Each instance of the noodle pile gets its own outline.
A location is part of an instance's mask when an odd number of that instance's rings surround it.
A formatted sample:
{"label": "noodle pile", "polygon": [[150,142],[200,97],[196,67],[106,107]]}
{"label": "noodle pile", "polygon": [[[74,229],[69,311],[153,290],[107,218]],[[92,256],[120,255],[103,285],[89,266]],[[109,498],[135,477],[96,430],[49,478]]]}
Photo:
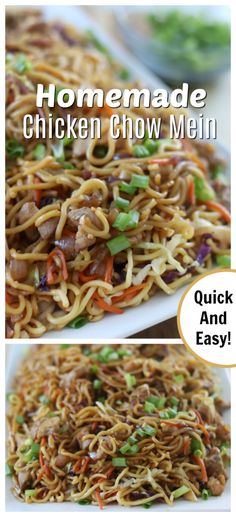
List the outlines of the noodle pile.
{"label": "noodle pile", "polygon": [[149,508],[154,502],[170,504],[181,497],[193,501],[200,497],[220,496],[224,489],[227,477],[225,465],[229,459],[229,429],[220,414],[228,405],[220,398],[211,369],[191,356],[182,345],[125,345],[112,347],[68,345],[39,345],[32,348],[16,373],[14,391],[8,394],[9,408],[7,417],[9,428],[7,470],[13,481],[13,493],[19,499],[28,503],[58,502],[67,501],[82,504],[96,504],[101,508],[112,503],[127,506],[144,505]]}
{"label": "noodle pile", "polygon": [[192,279],[193,275],[206,271],[216,262],[223,266],[229,264],[230,228],[230,216],[225,204],[228,189],[223,177],[225,165],[215,154],[213,145],[187,141],[167,139],[170,110],[159,110],[143,108],[117,109],[117,113],[129,115],[132,119],[162,117],[162,134],[159,140],[146,139],[137,142],[122,138],[113,141],[108,131],[111,108],[72,108],[64,110],[58,106],[50,110],[46,102],[37,112],[48,122],[50,111],[55,119],[69,113],[78,118],[99,116],[103,121],[102,139],[89,140],[23,140],[22,121],[25,114],[36,115],[36,88],[38,83],[56,85],[58,91],[64,87],[75,89],[82,88],[130,88],[138,85],[127,77],[127,72],[113,60],[109,52],[91,33],[83,35],[60,23],[46,23],[38,12],[24,11],[16,16],[11,12],[7,17],[6,114],[7,151],[6,202],[7,267],[6,272],[7,298],[6,302],[7,322],[6,336],[10,338],[39,337],[48,330],[62,328],[68,325],[77,328],[88,322],[100,320],[106,312],[121,314],[127,307],[139,305],[161,290],[170,295]]}

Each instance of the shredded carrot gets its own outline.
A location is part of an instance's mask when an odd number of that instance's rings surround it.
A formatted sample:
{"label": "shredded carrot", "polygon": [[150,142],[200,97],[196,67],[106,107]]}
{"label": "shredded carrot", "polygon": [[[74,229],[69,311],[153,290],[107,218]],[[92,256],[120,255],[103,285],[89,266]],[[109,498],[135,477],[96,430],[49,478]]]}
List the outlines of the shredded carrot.
{"label": "shredded carrot", "polygon": [[79,471],[81,464],[82,458],[79,458],[73,466],[72,469],[73,473],[75,473]]}
{"label": "shredded carrot", "polygon": [[100,297],[97,293],[95,294],[94,292],[93,298],[94,298],[97,305],[104,310],[104,311],[118,314],[122,314],[124,311],[121,309],[112,305],[110,305],[107,303],[106,303],[104,299]]}
{"label": "shredded carrot", "polygon": [[39,457],[39,462],[41,467],[44,467],[44,460],[42,452],[40,450]]}
{"label": "shredded carrot", "polygon": [[97,499],[99,506],[100,509],[102,510],[104,506],[103,507],[103,503],[100,493],[100,489],[98,486],[95,490],[96,499]]}
{"label": "shredded carrot", "polygon": [[231,223],[231,216],[228,210],[222,205],[213,201],[204,201],[205,205],[211,210],[218,212],[225,221],[229,223],[230,221]]}
{"label": "shredded carrot", "polygon": [[188,158],[192,161],[197,165],[199,169],[205,173],[206,172],[206,168],[204,164],[196,155],[191,153],[192,154],[189,154]]}
{"label": "shredded carrot", "polygon": [[174,157],[166,158],[155,158],[148,161],[148,164],[157,164],[165,166],[171,165],[175,165],[176,163],[176,157],[172,156]]}
{"label": "shredded carrot", "polygon": [[196,201],[195,190],[195,185],[193,179],[191,179],[191,180],[188,187],[188,195],[187,195],[190,205],[195,205]]}
{"label": "shredded carrot", "polygon": [[107,258],[106,265],[106,271],[104,279],[105,282],[110,283],[111,283],[112,279],[113,269],[113,264],[114,258],[111,256]]}
{"label": "shredded carrot", "polygon": [[44,467],[45,473],[48,478],[51,478],[52,472],[49,466],[48,465],[44,465]]}
{"label": "shredded carrot", "polygon": [[45,473],[45,471],[43,467],[37,476],[37,481],[40,481],[44,475]]}
{"label": "shredded carrot", "polygon": [[7,304],[11,304],[11,296],[6,290],[5,299]]}
{"label": "shredded carrot", "polygon": [[136,286],[132,286],[124,290],[124,293],[121,295],[112,297],[112,302],[114,303],[118,303],[122,301],[127,301],[133,298],[138,292],[139,291],[147,286],[147,283],[143,283]]}
{"label": "shredded carrot", "polygon": [[47,442],[47,440],[45,436],[43,436],[41,440],[41,446],[45,446]]}
{"label": "shredded carrot", "polygon": [[76,233],[72,231],[67,228],[64,228],[63,231],[62,235],[63,237],[66,236],[70,237],[75,238]]}
{"label": "shredded carrot", "polygon": [[107,493],[104,497],[104,499],[108,499],[108,498],[113,496],[117,494],[118,490],[114,490],[114,491]]}
{"label": "shredded carrot", "polygon": [[208,478],[206,469],[205,464],[202,458],[198,457],[199,456],[194,456],[194,460],[199,467],[200,467],[202,480],[205,484],[206,483],[208,482]]}
{"label": "shredded carrot", "polygon": [[98,111],[102,113],[103,115],[103,113],[108,117],[110,118],[114,113],[113,109],[105,103],[104,107],[103,108],[99,108],[99,110]]}
{"label": "shredded carrot", "polygon": [[85,473],[87,471],[90,460],[90,457],[86,457],[86,459],[85,457],[80,471],[81,473]]}
{"label": "shredded carrot", "polygon": [[185,435],[183,442],[183,454],[186,455],[188,454],[190,445],[190,438],[186,436]]}
{"label": "shredded carrot", "polygon": [[198,426],[202,431],[204,435],[205,438],[205,442],[208,446],[210,443],[210,438],[209,433],[203,424],[198,424]]}
{"label": "shredded carrot", "polygon": [[[34,197],[35,203],[38,208],[40,207],[41,195],[42,194],[41,190],[37,189],[36,189],[32,192],[34,193]],[[36,177],[35,176],[34,181],[35,184],[40,183],[40,181],[38,177]]]}
{"label": "shredded carrot", "polygon": [[109,478],[112,474],[114,471],[114,467],[110,467],[107,471],[106,474],[107,478]]}
{"label": "shredded carrot", "polygon": [[80,281],[84,283],[94,280],[95,280],[99,277],[96,274],[92,275],[86,275],[85,273],[81,272],[79,275],[79,277]]}
{"label": "shredded carrot", "polygon": [[67,280],[68,276],[68,274],[65,256],[62,250],[58,248],[55,248],[49,255],[47,261],[47,270],[46,274],[47,284],[50,285],[54,284],[57,280],[58,279],[58,275],[56,273],[57,267],[55,263],[55,257],[59,257],[61,264],[61,268],[62,276],[64,280]]}
{"label": "shredded carrot", "polygon": [[92,423],[91,428],[92,432],[95,432],[98,426],[98,422],[96,421]]}
{"label": "shredded carrot", "polygon": [[194,407],[193,412],[195,413],[197,417],[198,423],[201,423],[199,424],[204,425],[203,422],[200,412],[196,409]]}
{"label": "shredded carrot", "polygon": [[180,428],[188,427],[187,424],[180,422],[175,422],[168,420],[160,420],[160,423],[162,423],[173,427]]}

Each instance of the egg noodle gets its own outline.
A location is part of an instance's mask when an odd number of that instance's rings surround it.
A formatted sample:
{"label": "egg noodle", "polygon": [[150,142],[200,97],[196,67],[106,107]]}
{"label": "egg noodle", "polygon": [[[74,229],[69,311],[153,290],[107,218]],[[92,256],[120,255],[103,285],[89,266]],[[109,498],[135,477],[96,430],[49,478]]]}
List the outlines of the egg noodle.
{"label": "egg noodle", "polygon": [[[117,115],[128,114],[132,119],[162,116],[162,134],[158,140],[146,138],[134,141],[127,138],[112,139],[109,134],[109,118],[113,113],[109,107],[78,108],[74,105],[68,111],[57,105],[50,111],[45,101],[42,108],[36,108],[36,84],[55,84],[59,92],[61,88],[98,87],[106,91],[115,86],[121,88],[138,86],[123,67],[115,62],[110,53],[92,33],[81,34],[71,27],[57,22],[45,22],[38,11],[27,10],[15,12],[11,10],[7,16],[6,99],[6,139],[7,161],[6,184],[7,265],[6,270],[7,297],[6,302],[7,324],[6,336],[11,338],[38,337],[52,329],[60,329],[68,325],[77,328],[86,323],[99,321],[106,312],[121,314],[127,307],[139,305],[161,290],[170,295],[196,275],[206,271],[216,263],[229,265],[230,217],[228,209],[224,206],[227,188],[223,175],[225,163],[216,156],[212,145],[183,139],[171,140],[167,138],[169,117],[173,110],[148,108],[117,108]],[[78,117],[100,117],[104,121],[101,139],[23,140],[22,121],[25,114],[37,114],[47,121],[51,112],[54,118],[64,117],[69,113]]]}
{"label": "egg noodle", "polygon": [[170,505],[180,497],[194,502],[200,497],[220,496],[224,490],[227,477],[225,466],[229,458],[229,428],[224,422],[220,414],[228,405],[220,397],[218,380],[214,378],[211,369],[188,353],[183,345],[129,345],[110,346],[52,345],[33,345],[17,371],[12,391],[7,396],[9,402],[8,419],[9,429],[7,471],[12,477],[14,495],[19,499],[28,503],[60,502],[67,501],[82,504],[95,504],[101,507],[114,503],[129,507],[141,505],[148,507],[155,503],[165,503]]}

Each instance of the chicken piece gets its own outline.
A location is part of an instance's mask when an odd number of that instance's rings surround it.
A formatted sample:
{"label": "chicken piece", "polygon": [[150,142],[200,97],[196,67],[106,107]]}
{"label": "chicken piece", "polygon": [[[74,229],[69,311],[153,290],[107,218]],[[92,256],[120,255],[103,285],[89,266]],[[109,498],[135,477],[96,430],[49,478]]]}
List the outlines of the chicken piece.
{"label": "chicken piece", "polygon": [[26,202],[21,208],[17,215],[20,226],[21,225],[28,220],[38,212],[38,208],[36,206],[35,202]]}
{"label": "chicken piece", "polygon": [[226,476],[226,472],[224,466],[222,458],[220,451],[217,447],[213,447],[208,454],[205,459],[205,464],[208,476],[214,476],[218,477],[220,475]]}
{"label": "chicken piece", "polygon": [[67,463],[68,463],[70,458],[69,457],[62,454],[58,454],[55,459],[55,463],[56,467],[60,468],[60,469],[64,468]]}
{"label": "chicken piece", "polygon": [[10,262],[10,272],[13,279],[14,280],[18,281],[23,280],[27,277],[28,270],[28,266],[27,261],[14,259],[11,259]]}
{"label": "chicken piece", "polygon": [[38,230],[43,240],[49,240],[54,237],[56,228],[58,223],[59,219],[58,217],[54,217],[49,219],[40,225],[38,226]]}
{"label": "chicken piece", "polygon": [[223,493],[225,486],[225,477],[222,475],[217,478],[213,476],[210,477],[207,484],[208,489],[210,490],[213,496],[219,496]]}
{"label": "chicken piece", "polygon": [[90,428],[90,426],[85,426],[81,428],[80,428],[78,432],[75,435],[72,441],[72,445],[79,445],[80,449],[83,450],[87,449],[90,444],[92,440],[90,439],[84,439],[85,436],[91,433]]}
{"label": "chicken piece", "polygon": [[75,238],[75,250],[77,254],[82,250],[87,248],[92,245],[96,242],[96,238],[92,234],[87,232],[84,227],[85,223],[87,225],[95,226],[96,229],[101,229],[102,227],[101,222],[95,214],[93,210],[87,207],[76,209],[71,209],[68,213],[68,217],[67,215],[68,222],[73,228],[77,228],[77,232]]}
{"label": "chicken piece", "polygon": [[47,436],[52,433],[54,433],[58,431],[60,426],[60,418],[57,416],[49,418],[43,418],[36,421],[34,423],[31,429],[31,434],[33,439],[39,439],[43,437],[43,436]]}
{"label": "chicken piece", "polygon": [[193,407],[197,409],[206,422],[210,423],[214,423],[216,418],[216,411],[214,403],[214,400],[210,397],[204,397],[200,395],[196,394],[195,393],[192,397],[192,403]]}
{"label": "chicken piece", "polygon": [[144,384],[142,385],[137,387],[132,393],[130,397],[130,401],[131,407],[135,407],[138,404],[143,404],[147,398],[150,394],[150,392],[148,384]]}
{"label": "chicken piece", "polygon": [[75,248],[75,238],[71,236],[64,236],[66,237],[63,237],[59,240],[55,240],[54,242],[55,246],[56,246],[62,250],[67,260],[72,260],[74,259],[76,255]]}
{"label": "chicken piece", "polygon": [[19,486],[22,491],[26,489],[27,487],[31,486],[32,480],[31,475],[29,471],[22,471],[18,473],[18,482]]}

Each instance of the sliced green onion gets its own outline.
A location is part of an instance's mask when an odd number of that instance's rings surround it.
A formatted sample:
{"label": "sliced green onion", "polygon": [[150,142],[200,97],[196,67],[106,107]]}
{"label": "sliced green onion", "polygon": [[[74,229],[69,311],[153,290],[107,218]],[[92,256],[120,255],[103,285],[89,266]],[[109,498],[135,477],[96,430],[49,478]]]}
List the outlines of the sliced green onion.
{"label": "sliced green onion", "polygon": [[141,506],[143,506],[143,508],[148,509],[152,506],[153,502],[152,501],[148,501],[150,502],[145,503]]}
{"label": "sliced green onion", "polygon": [[192,438],[191,443],[191,447],[190,445],[191,451],[191,452],[195,454],[195,451],[203,449],[202,448],[202,446],[201,441],[195,438]]}
{"label": "sliced green onion", "polygon": [[23,54],[19,54],[21,55],[18,55],[14,64],[14,69],[20,74],[22,74],[32,69],[32,64],[30,60]]}
{"label": "sliced green onion", "polygon": [[132,351],[128,349],[121,349],[119,350],[118,351],[119,357],[124,358],[122,357],[127,357],[132,355]]}
{"label": "sliced green onion", "polygon": [[24,417],[20,415],[17,415],[15,419],[16,423],[21,424],[23,424],[25,421]]}
{"label": "sliced green onion", "polygon": [[212,177],[213,179],[217,179],[219,178],[224,174],[224,170],[222,166],[221,165],[217,165],[213,171],[212,172]]}
{"label": "sliced green onion", "polygon": [[131,447],[132,446],[128,443],[125,444],[119,449],[122,454],[125,454],[129,452]]}
{"label": "sliced green onion", "polygon": [[124,235],[120,235],[110,240],[106,243],[109,249],[112,256],[113,256],[126,249],[130,247],[130,242],[126,236]]}
{"label": "sliced green onion", "polygon": [[11,403],[14,402],[16,396],[14,392],[10,392],[6,394],[6,397],[7,401]]}
{"label": "sliced green onion", "polygon": [[138,211],[134,210],[132,210],[128,213],[119,213],[116,218],[112,226],[120,231],[124,231],[130,229],[136,228],[137,227],[140,215]]}
{"label": "sliced green onion", "polygon": [[127,388],[128,390],[132,389],[133,386],[135,386],[137,381],[136,382],[136,378],[135,376],[128,373],[125,373],[124,376],[126,382]]}
{"label": "sliced green onion", "polygon": [[91,373],[96,374],[98,373],[99,369],[99,367],[98,366],[94,364],[95,365],[92,365],[90,369]]}
{"label": "sliced green onion", "polygon": [[170,402],[171,406],[176,408],[178,406],[179,402],[180,402],[178,398],[174,396],[173,395],[170,399]]}
{"label": "sliced green onion", "polygon": [[79,501],[78,500],[77,504],[82,505],[88,505],[92,502],[91,501],[87,499],[83,499]]}
{"label": "sliced green onion", "polygon": [[93,386],[94,390],[100,390],[102,386],[102,381],[98,379],[95,379],[93,382]]}
{"label": "sliced green onion", "polygon": [[13,139],[6,139],[6,152],[9,158],[13,160],[19,157],[23,157],[25,152],[24,146],[20,143],[17,141]]}
{"label": "sliced green onion", "polygon": [[149,185],[149,177],[144,175],[138,175],[134,174],[132,175],[131,184],[130,182],[131,187],[146,189]]}
{"label": "sliced green onion", "polygon": [[36,490],[34,489],[27,489],[29,490],[25,490],[25,497],[34,497],[36,494]]}
{"label": "sliced green onion", "polygon": [[130,195],[134,195],[136,191],[136,187],[130,186],[132,185],[125,182],[121,182],[119,185],[120,190]]}
{"label": "sliced green onion", "polygon": [[146,400],[144,406],[144,411],[148,413],[153,413],[155,411],[156,407],[153,403]]}
{"label": "sliced green onion", "polygon": [[56,143],[51,145],[53,154],[55,158],[58,162],[62,162],[65,160],[64,149],[64,145],[63,140],[60,140]]}
{"label": "sliced green onion", "polygon": [[176,499],[184,495],[191,490],[189,489],[191,488],[184,486],[186,485],[182,485],[182,486],[172,492],[172,495],[174,499]]}
{"label": "sliced green onion", "polygon": [[145,158],[150,156],[150,153],[148,149],[143,145],[134,145],[133,148],[133,155],[138,158]]}
{"label": "sliced green onion", "polygon": [[54,412],[48,412],[46,416],[50,418],[55,417],[53,416],[57,416],[58,415]]}
{"label": "sliced green onion", "polygon": [[67,137],[69,136],[65,136],[63,139],[64,148],[65,147],[69,146],[74,142],[75,138],[73,136]]}
{"label": "sliced green onion", "polygon": [[126,80],[130,79],[130,73],[128,69],[124,68],[122,69],[118,72],[118,74],[119,78],[125,81]]}
{"label": "sliced green onion", "polygon": [[160,412],[159,414],[160,418],[164,419],[168,419],[175,418],[177,414],[177,411],[173,408],[169,408],[168,410]]}
{"label": "sliced green onion", "polygon": [[102,397],[98,397],[97,400],[103,404],[105,403],[106,399],[104,396],[100,396]]}
{"label": "sliced green onion", "polygon": [[202,450],[198,449],[194,451],[194,456],[198,457],[202,457],[203,455]]}
{"label": "sliced green onion", "polygon": [[152,139],[147,138],[144,143],[145,148],[149,151],[149,154],[152,154],[156,152],[159,146],[159,143],[156,141]]}
{"label": "sliced green onion", "polygon": [[230,268],[231,264],[231,262],[230,255],[220,255],[216,256],[216,261],[217,265],[221,266],[222,267]]}
{"label": "sliced green onion", "polygon": [[205,489],[203,489],[201,493],[201,496],[203,500],[208,500],[209,496],[211,495],[209,490]]}
{"label": "sliced green onion", "polygon": [[125,211],[128,210],[130,203],[129,201],[123,198],[118,196],[115,201],[115,206],[118,208],[125,210]]}
{"label": "sliced green onion", "polygon": [[88,321],[87,317],[83,316],[78,316],[70,322],[67,326],[71,328],[78,329],[82,327],[83,326],[88,323]]}
{"label": "sliced green onion", "polygon": [[24,453],[23,459],[25,463],[30,463],[28,462],[33,461],[37,459],[38,459],[38,457],[40,449],[40,444],[33,442],[30,447],[28,451]]}
{"label": "sliced green onion", "polygon": [[135,454],[139,452],[139,446],[138,444],[134,444],[130,447],[129,454]]}
{"label": "sliced green onion", "polygon": [[116,458],[112,458],[112,465],[116,467],[125,467],[127,466],[126,459],[127,458],[117,457]]}
{"label": "sliced green onion", "polygon": [[156,433],[156,429],[153,427],[149,425],[145,425],[144,427],[140,428],[137,430],[137,434],[142,437],[147,436],[154,436]]}
{"label": "sliced green onion", "polygon": [[72,345],[68,344],[61,344],[60,347],[61,350],[66,349],[67,349]]}
{"label": "sliced green onion", "polygon": [[197,199],[202,201],[206,201],[214,199],[215,195],[213,190],[210,186],[203,178],[195,176],[194,178],[195,190],[195,194]]}
{"label": "sliced green onion", "polygon": [[128,443],[132,445],[136,444],[138,440],[132,435],[128,438],[127,442],[128,440]]}
{"label": "sliced green onion", "polygon": [[98,357],[101,363],[102,362],[107,363],[109,360],[110,355],[114,352],[114,349],[110,347],[106,346],[105,347],[104,346],[100,352],[99,351]]}
{"label": "sliced green onion", "polygon": [[72,163],[68,162],[64,162],[63,164],[63,168],[66,170],[74,170],[75,168],[75,167]]}
{"label": "sliced green onion", "polygon": [[109,361],[115,361],[119,360],[119,356],[117,352],[115,351],[113,352],[109,355]]}
{"label": "sliced green onion", "polygon": [[6,462],[5,469],[5,475],[9,477],[11,477],[13,474],[14,470],[12,466],[7,463]]}
{"label": "sliced green onion", "polygon": [[150,395],[146,400],[154,405],[156,408],[161,409],[164,407],[166,401],[166,397],[162,396],[163,397],[158,397],[154,395]]}
{"label": "sliced green onion", "polygon": [[45,405],[48,405],[50,403],[50,399],[45,395],[41,395],[41,397],[40,395],[38,399],[39,401],[39,402]]}
{"label": "sliced green onion", "polygon": [[32,155],[35,160],[42,160],[46,155],[46,149],[45,145],[41,144],[37,144],[33,151]]}
{"label": "sliced green onion", "polygon": [[173,377],[176,383],[178,384],[182,384],[184,381],[185,380],[183,375],[181,374],[177,375],[174,375]]}
{"label": "sliced green onion", "polygon": [[91,30],[87,30],[86,32],[88,39],[93,45],[96,49],[105,54],[110,55],[110,53],[106,47],[95,35]]}

